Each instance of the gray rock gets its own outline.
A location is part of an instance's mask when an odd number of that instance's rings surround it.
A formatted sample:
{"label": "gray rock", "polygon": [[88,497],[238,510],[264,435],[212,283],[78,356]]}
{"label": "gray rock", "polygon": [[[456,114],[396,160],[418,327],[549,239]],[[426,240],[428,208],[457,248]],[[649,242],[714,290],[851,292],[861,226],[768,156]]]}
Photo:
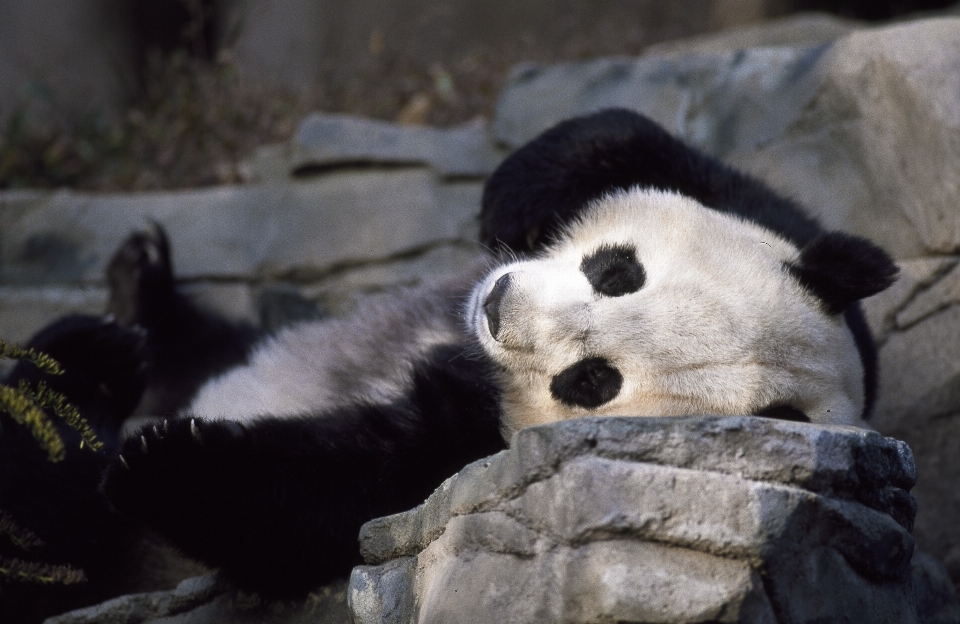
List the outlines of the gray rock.
{"label": "gray rock", "polygon": [[424,126],[402,125],[341,114],[313,113],[302,121],[295,136],[286,145],[269,147],[258,153],[251,163],[257,176],[265,180],[282,180],[294,175],[306,176],[340,169],[365,167],[428,166],[442,177],[481,178],[492,173],[504,156],[502,151],[495,149],[488,135],[485,121],[478,120],[453,129],[442,129]]}
{"label": "gray rock", "polygon": [[214,600],[228,589],[213,575],[184,580],[173,591],[136,594],[111,600],[99,605],[78,610],[59,616],[47,619],[44,624],[137,624],[187,611]]}
{"label": "gray rock", "polygon": [[917,607],[918,619],[925,624],[955,624],[960,622],[960,604],[956,599],[950,600],[953,588],[949,577],[942,563],[931,556],[922,552],[915,552],[912,562],[912,575]]}
{"label": "gray rock", "polygon": [[122,239],[152,219],[165,226],[174,243],[174,261],[179,277],[191,279],[210,277],[243,279],[292,276],[304,279],[320,277],[345,264],[370,262],[427,249],[438,242],[476,238],[475,218],[481,190],[480,183],[461,183],[442,188],[427,169],[414,169],[397,172],[346,172],[307,182],[131,195],[89,195],[70,192],[0,193],[0,282],[7,284],[64,283],[101,283],[106,262]]}
{"label": "gray rock", "polygon": [[957,257],[932,257],[909,260],[903,260],[898,263],[900,271],[898,279],[890,288],[864,301],[863,309],[872,332],[877,343],[882,345],[892,332],[908,328],[904,320],[918,317],[914,312],[901,318],[901,312],[912,305],[915,297],[937,281],[945,273],[957,264]]}
{"label": "gray rock", "polygon": [[825,46],[799,46],[728,51],[680,56],[646,56],[636,59],[603,59],[581,63],[546,66],[525,65],[514,69],[498,105],[491,129],[498,143],[517,148],[556,123],[573,116],[611,107],[623,107],[643,112],[672,132],[715,155],[725,156],[737,149],[761,145],[781,136],[815,93],[816,75],[811,72],[825,52]]}
{"label": "gray rock", "polygon": [[45,286],[14,286],[0,285],[0,337],[9,342],[21,344],[26,342],[37,329],[46,325],[65,315],[74,313],[99,314],[103,312],[107,297],[106,287],[98,286],[55,285]]}
{"label": "gray rock", "polygon": [[[274,328],[295,320],[350,311],[370,294],[460,274],[484,253],[475,242],[481,182],[458,179],[442,182],[426,167],[386,171],[342,171],[304,181],[160,193],[95,195],[65,191],[0,191],[0,338],[16,343],[26,342],[36,331],[66,314],[102,314],[106,297],[104,270],[109,259],[123,239],[152,220],[164,225],[172,239],[174,267],[189,296],[232,319]],[[0,359],[0,377],[9,372],[14,362]]]}
{"label": "gray rock", "polygon": [[711,52],[690,55],[645,56],[635,60],[603,60],[545,67],[527,66],[514,71],[500,102],[492,128],[498,142],[517,147],[558,120],[617,105],[643,112],[691,143],[756,174],[812,209],[828,226],[850,230],[876,240],[902,259],[929,253],[950,253],[960,247],[960,213],[955,209],[960,167],[960,106],[956,97],[960,85],[956,65],[960,56],[960,22],[955,17],[854,32],[830,44]]}
{"label": "gray rock", "polygon": [[[908,491],[917,477],[909,447],[873,432],[843,427],[824,427],[748,417],[581,419],[523,430],[513,437],[510,450],[472,464],[447,481],[418,509],[369,522],[361,531],[361,550],[368,564],[354,570],[349,599],[357,622],[589,622],[612,621],[693,622],[917,621],[911,575],[913,503]],[[934,572],[924,586],[932,612],[946,613],[957,601],[944,575]]]}
{"label": "gray rock", "polygon": [[960,148],[960,104],[955,95],[960,87],[960,20],[953,18],[922,21],[881,29],[855,32],[832,45],[818,64],[815,96],[780,139],[755,151],[731,156],[732,161],[746,166],[818,212],[828,224],[862,234],[882,244],[899,259],[955,252],[960,244],[960,213],[956,210]]}
{"label": "gray rock", "polygon": [[214,575],[185,580],[172,591],[124,596],[93,607],[78,610],[45,620],[45,624],[218,624],[225,622],[260,624],[343,624],[350,621],[346,598],[346,581],[340,581],[314,591],[305,600],[282,603],[267,603],[255,596],[232,590]]}

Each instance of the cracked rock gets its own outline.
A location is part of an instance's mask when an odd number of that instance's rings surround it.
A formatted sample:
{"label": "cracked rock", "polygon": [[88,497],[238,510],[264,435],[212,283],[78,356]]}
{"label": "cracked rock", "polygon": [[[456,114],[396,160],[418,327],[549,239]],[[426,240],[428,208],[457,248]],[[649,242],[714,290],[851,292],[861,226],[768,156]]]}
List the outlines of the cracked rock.
{"label": "cracked rock", "polygon": [[[603,622],[607,621],[789,623],[828,621],[933,622],[956,609],[956,599],[941,566],[923,557],[910,568],[915,546],[909,531],[915,510],[909,492],[917,477],[911,452],[904,444],[869,431],[742,417],[580,419],[522,430],[513,439],[510,450],[474,463],[447,481],[418,509],[369,522],[361,531],[361,548],[368,565],[354,570],[348,595],[356,622]],[[918,619],[915,595],[922,597],[924,619]]]}

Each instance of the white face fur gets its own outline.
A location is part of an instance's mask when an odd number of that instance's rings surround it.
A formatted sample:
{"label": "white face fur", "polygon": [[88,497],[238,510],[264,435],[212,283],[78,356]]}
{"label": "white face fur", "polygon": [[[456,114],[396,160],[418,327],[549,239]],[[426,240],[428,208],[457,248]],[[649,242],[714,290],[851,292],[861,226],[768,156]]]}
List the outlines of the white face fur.
{"label": "white face fur", "polygon": [[[827,315],[819,301],[800,287],[784,265],[798,257],[798,248],[766,229],[704,207],[694,201],[672,193],[635,190],[615,193],[594,203],[563,237],[535,259],[516,262],[495,268],[473,291],[468,311],[470,327],[487,353],[502,366],[505,435],[530,425],[591,415],[653,416],[699,414],[753,414],[770,407],[787,406],[803,413],[813,422],[863,425],[863,369],[852,335],[841,315]],[[621,275],[614,290],[604,287],[601,266]],[[573,399],[567,390],[572,383],[581,390]],[[497,295],[490,297],[500,279]]]}

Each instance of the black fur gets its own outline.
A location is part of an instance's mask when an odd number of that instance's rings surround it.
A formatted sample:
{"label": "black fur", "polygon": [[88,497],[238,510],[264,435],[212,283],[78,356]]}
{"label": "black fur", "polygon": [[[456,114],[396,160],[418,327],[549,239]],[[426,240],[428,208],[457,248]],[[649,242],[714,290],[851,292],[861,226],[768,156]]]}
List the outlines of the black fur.
{"label": "black fur", "polygon": [[291,419],[263,419],[246,426],[226,421],[195,420],[196,434],[191,430],[191,418],[174,419],[156,435],[151,429],[143,431],[146,447],[138,436],[127,441],[121,451],[127,466],[115,461],[106,475],[105,492],[121,511],[151,524],[187,554],[217,567],[239,587],[278,597],[296,596],[343,574],[360,561],[356,538],[361,525],[372,518],[405,510],[423,501],[443,480],[468,463],[505,447],[499,432],[498,392],[485,376],[485,365],[453,348],[440,348],[426,361],[418,363],[411,396],[393,405],[369,405]]}
{"label": "black fur", "polygon": [[146,336],[144,355],[147,386],[138,413],[154,416],[172,415],[187,405],[205,381],[235,366],[245,363],[250,349],[262,333],[251,326],[234,324],[197,306],[176,289],[168,242],[165,232],[156,225],[149,230],[132,234],[120,247],[108,263],[107,276],[110,287],[108,310],[124,326],[142,328]]}
{"label": "black fur", "polygon": [[553,238],[592,201],[611,191],[635,186],[677,191],[719,211],[738,215],[781,234],[801,247],[820,233],[820,226],[795,203],[776,194],[760,181],[737,171],[685,144],[648,119],[631,111],[614,109],[562,122],[508,157],[488,181],[483,196],[480,221],[482,242],[490,247],[505,246],[515,252],[530,252],[541,248]]}
{"label": "black fur", "polygon": [[615,398],[621,389],[623,381],[623,375],[605,359],[600,357],[583,359],[553,377],[550,386],[551,395],[557,400],[567,405],[588,408],[596,408]]}
{"label": "black fur", "polygon": [[802,248],[798,262],[789,268],[801,284],[823,301],[829,314],[840,314],[857,301],[882,291],[891,285],[897,277],[898,269],[886,253],[864,239],[837,232],[821,234]]}
{"label": "black fur", "polygon": [[759,410],[755,415],[776,419],[797,422],[811,422],[810,418],[800,410],[790,405],[775,405]]}
{"label": "black fur", "polygon": [[621,245],[614,246],[604,246],[582,260],[581,269],[595,291],[600,294],[611,297],[618,297],[638,291],[644,285],[646,278],[645,270],[636,257],[636,251],[633,247]]}

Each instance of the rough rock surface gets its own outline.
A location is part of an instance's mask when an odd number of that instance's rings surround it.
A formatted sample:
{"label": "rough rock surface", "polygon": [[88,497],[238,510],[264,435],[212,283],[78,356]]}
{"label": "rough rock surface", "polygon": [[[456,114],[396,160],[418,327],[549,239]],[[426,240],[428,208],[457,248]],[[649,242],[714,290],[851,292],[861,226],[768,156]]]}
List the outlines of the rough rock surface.
{"label": "rough rock surface", "polygon": [[808,12],[771,20],[729,28],[718,32],[662,42],[647,48],[644,56],[656,56],[672,54],[679,55],[720,52],[766,47],[779,47],[829,43],[864,26],[862,22],[838,17],[831,14],[818,12]]}
{"label": "rough rock surface", "polygon": [[[446,482],[418,509],[367,523],[361,531],[361,548],[368,565],[353,570],[348,597],[357,623],[458,622],[777,622],[936,622],[960,618],[960,610],[943,568],[928,557],[918,557],[911,572],[914,544],[909,532],[915,509],[909,490],[917,476],[907,445],[866,430],[790,423],[750,417],[583,419],[523,430],[514,437],[510,450],[472,464]],[[923,619],[918,619],[914,596],[919,597]]]}

